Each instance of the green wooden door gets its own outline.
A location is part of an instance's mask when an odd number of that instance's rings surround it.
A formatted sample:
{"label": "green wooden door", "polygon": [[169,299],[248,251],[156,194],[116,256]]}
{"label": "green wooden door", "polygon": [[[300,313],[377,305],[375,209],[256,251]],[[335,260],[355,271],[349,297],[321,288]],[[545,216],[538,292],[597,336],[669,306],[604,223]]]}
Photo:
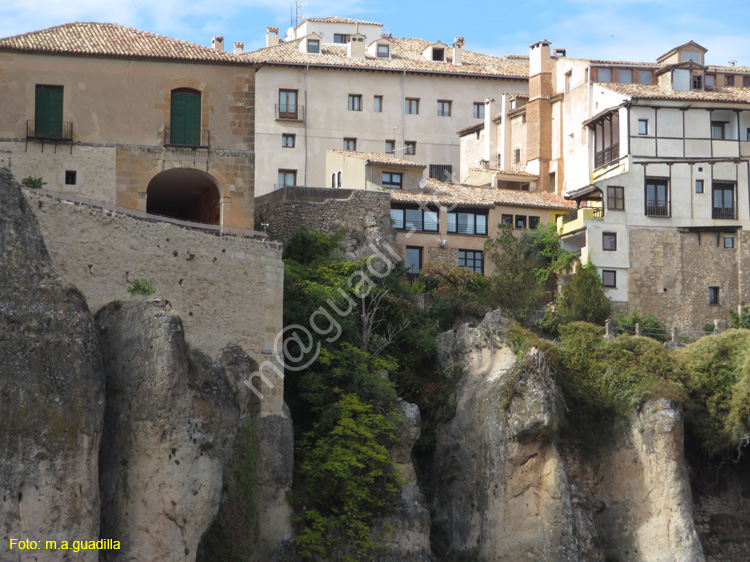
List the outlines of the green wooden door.
{"label": "green wooden door", "polygon": [[200,146],[201,134],[201,95],[199,92],[177,91],[173,91],[171,99],[171,135],[170,143],[175,145],[192,146]]}
{"label": "green wooden door", "polygon": [[62,137],[63,122],[62,123],[63,109],[63,87],[57,86],[36,86],[35,123],[35,136],[47,138],[58,138]]}

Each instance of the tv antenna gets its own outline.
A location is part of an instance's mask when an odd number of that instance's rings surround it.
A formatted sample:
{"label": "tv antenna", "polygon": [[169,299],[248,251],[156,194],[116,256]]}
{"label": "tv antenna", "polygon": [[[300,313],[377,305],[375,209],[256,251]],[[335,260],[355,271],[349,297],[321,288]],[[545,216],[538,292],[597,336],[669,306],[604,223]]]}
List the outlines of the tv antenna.
{"label": "tv antenna", "polygon": [[307,2],[295,2],[291,8],[292,12],[290,15],[290,22],[292,27],[296,27],[303,21],[305,17],[300,11],[300,9],[306,6]]}

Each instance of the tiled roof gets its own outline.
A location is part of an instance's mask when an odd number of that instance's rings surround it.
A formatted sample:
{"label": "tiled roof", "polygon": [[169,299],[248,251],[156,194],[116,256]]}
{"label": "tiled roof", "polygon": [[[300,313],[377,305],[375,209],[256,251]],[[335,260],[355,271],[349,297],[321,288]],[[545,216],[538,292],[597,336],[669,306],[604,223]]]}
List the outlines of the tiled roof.
{"label": "tiled roof", "polygon": [[[514,176],[530,179],[538,180],[539,176],[535,174],[530,173],[523,171],[501,170],[496,168],[488,167],[485,171],[494,173],[499,175]],[[481,170],[481,168],[471,168],[474,169]]]}
{"label": "tiled roof", "polygon": [[590,64],[601,65],[636,66],[652,67],[655,69],[663,66],[654,62],[646,62],[624,61],[600,60],[589,60]]}
{"label": "tiled roof", "polygon": [[707,70],[708,72],[731,73],[750,73],[750,67],[742,66],[736,66],[728,65],[724,66],[714,65],[708,65]]}
{"label": "tiled roof", "polygon": [[576,208],[575,202],[565,200],[553,194],[544,192],[531,192],[490,187],[469,186],[461,184],[451,184],[428,178],[426,188],[416,192],[399,190],[388,190],[393,201],[404,203],[424,203],[447,206],[458,205],[470,207],[493,207],[497,205],[567,210]]}
{"label": "tiled roof", "polygon": [[323,43],[320,47],[320,53],[301,53],[299,46],[301,39],[285,42],[241,55],[241,59],[250,62],[277,64],[301,64],[317,66],[347,67],[368,69],[405,70],[420,72],[514,77],[527,79],[529,71],[528,65],[500,57],[464,50],[461,65],[452,65],[453,48],[446,48],[446,62],[427,60],[422,54],[431,43],[425,40],[409,38],[392,38],[390,59],[374,57],[367,53],[365,59],[353,59],[347,56],[347,45],[329,44]]}
{"label": "tiled roof", "polygon": [[353,24],[370,25],[374,25],[381,26],[381,23],[358,20],[348,18],[338,17],[327,17],[323,18],[309,18],[304,21],[297,26],[298,28],[306,22],[317,22],[334,23]]}
{"label": "tiled roof", "polygon": [[475,132],[482,130],[484,127],[484,122],[480,122],[468,126],[458,130],[457,133],[458,137],[462,137]]}
{"label": "tiled roof", "polygon": [[218,51],[208,47],[155,34],[116,24],[106,23],[76,22],[0,39],[0,51],[13,51],[105,56],[132,58],[167,59],[239,63],[239,59],[231,53]]}
{"label": "tiled roof", "polygon": [[655,99],[685,101],[696,101],[738,103],[750,103],[750,89],[734,87],[706,87],[706,91],[677,91],[673,92],[664,90],[657,85],[610,83],[599,83],[599,85],[611,91],[628,96],[634,99]]}
{"label": "tiled roof", "polygon": [[328,152],[343,155],[351,158],[355,158],[365,160],[369,163],[396,166],[404,167],[425,168],[425,165],[420,163],[399,159],[389,155],[367,152],[337,150],[329,149]]}

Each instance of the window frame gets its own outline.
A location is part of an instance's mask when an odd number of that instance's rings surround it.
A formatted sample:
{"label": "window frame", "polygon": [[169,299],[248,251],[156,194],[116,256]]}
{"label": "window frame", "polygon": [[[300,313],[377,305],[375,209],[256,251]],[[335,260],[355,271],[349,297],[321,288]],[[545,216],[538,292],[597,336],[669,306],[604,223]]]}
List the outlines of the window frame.
{"label": "window frame", "polygon": [[35,84],[34,132],[34,136],[40,138],[52,138],[59,139],[63,138],[64,92],[64,86],[40,84]]}
{"label": "window frame", "polygon": [[602,251],[617,251],[617,232],[602,232]]}
{"label": "window frame", "polygon": [[[653,84],[653,70],[638,70],[638,84],[646,84],[648,85]],[[648,81],[644,81],[646,76],[648,76]]]}
{"label": "window frame", "polygon": [[750,87],[750,76],[743,76],[743,87],[746,88]]}
{"label": "window frame", "polygon": [[[279,118],[286,119],[297,119],[299,112],[299,91],[296,89],[287,89],[279,88],[279,99],[278,112]],[[294,102],[291,105],[289,102],[292,97]],[[282,107],[287,109],[282,111]]]}
{"label": "window frame", "polygon": [[[671,210],[670,183],[668,178],[654,177],[645,177],[644,196],[644,214],[649,217],[666,218],[671,217]],[[660,188],[663,188],[664,194],[663,205],[658,204],[661,200],[659,197]],[[653,187],[653,198],[649,198],[650,187]],[[649,206],[649,201],[655,202]]]}
{"label": "window frame", "polygon": [[[602,270],[601,278],[603,287],[608,288],[617,288],[617,270],[603,269]],[[611,273],[611,284],[607,283],[606,279]]]}
{"label": "window frame", "polygon": [[[726,135],[726,128],[727,122],[723,121],[711,121],[711,140],[727,140]],[[719,137],[714,134],[718,132],[720,135]]]}
{"label": "window frame", "polygon": [[705,191],[705,183],[703,179],[696,179],[695,182],[695,193],[698,194],[703,194]]}
{"label": "window frame", "polygon": [[528,224],[526,215],[515,215],[514,220],[514,229],[520,229],[518,230],[527,229],[527,224]]}
{"label": "window frame", "polygon": [[537,216],[529,216],[528,219],[528,228],[532,230],[534,230],[538,229],[541,224],[541,217]]}
{"label": "window frame", "polygon": [[705,74],[704,79],[704,87],[712,87],[716,85],[716,75],[714,74]]}
{"label": "window frame", "polygon": [[485,102],[473,102],[473,106],[472,113],[474,119],[485,119]]}
{"label": "window frame", "polygon": [[320,40],[314,39],[308,39],[307,44],[307,52],[313,54],[319,54],[320,52]]}
{"label": "window frame", "polygon": [[357,139],[352,137],[343,137],[343,151],[357,151]]}
{"label": "window frame", "polygon": [[435,62],[445,62],[446,58],[446,52],[445,48],[439,47],[437,48],[433,47],[431,54],[432,55],[431,60]]}
{"label": "window frame", "polygon": [[[458,208],[447,213],[447,233],[474,236],[482,236],[486,237],[488,234],[488,222],[489,216],[487,211],[482,212],[475,209]],[[472,232],[460,232],[460,215],[470,215],[472,218],[466,223],[471,222]],[[483,232],[478,232],[477,221],[478,216],[484,217],[483,226]]]}
{"label": "window frame", "polygon": [[[484,252],[480,250],[476,250],[458,249],[458,267],[462,267],[476,273],[484,274]],[[468,265],[470,261],[472,265]],[[477,262],[478,264],[478,270],[477,267]]]}
{"label": "window frame", "polygon": [[[411,232],[439,232],[439,209],[419,207],[403,206],[398,205],[391,208],[391,219],[396,222],[393,227],[396,230]],[[418,221],[411,220],[411,227],[410,222],[407,218],[407,211],[417,211],[421,215]],[[429,221],[425,219],[426,215],[434,215],[434,221]],[[400,213],[401,219],[394,217]],[[426,228],[428,224],[431,228]],[[414,227],[415,224],[420,227]]]}
{"label": "window frame", "polygon": [[723,238],[723,247],[726,249],[734,249],[735,247],[735,238],[734,234],[725,234]]}
{"label": "window frame", "polygon": [[177,146],[189,146],[196,147],[201,145],[202,109],[202,92],[192,88],[176,88],[170,91],[170,133],[169,144]]}
{"label": "window frame", "polygon": [[725,75],[724,78],[724,86],[733,87],[734,87],[735,83],[735,76],[733,75]]}
{"label": "window frame", "polygon": [[[382,171],[381,176],[381,186],[385,188],[394,189],[403,189],[403,172]],[[398,176],[398,181],[395,181],[395,176]],[[386,180],[386,173],[388,176],[388,180]]]}
{"label": "window frame", "polygon": [[514,218],[512,214],[501,214],[501,220],[500,224],[502,228],[509,226],[513,227],[514,225]]}
{"label": "window frame", "polygon": [[[387,139],[385,141],[385,154],[394,154],[395,152],[395,140]],[[389,148],[389,144],[390,146],[390,151]]]}
{"label": "window frame", "polygon": [[282,133],[282,148],[295,148],[296,144],[296,134],[286,133]]}
{"label": "window frame", "polygon": [[[712,219],[736,220],[737,206],[736,196],[737,194],[737,187],[734,182],[714,181],[712,184],[712,196],[711,201]],[[716,207],[716,198],[719,193],[725,194],[726,192],[730,192],[730,206],[725,206],[727,200],[725,195],[721,195],[721,206]]]}
{"label": "window frame", "polygon": [[[605,83],[612,83],[613,75],[612,68],[597,67],[597,77],[596,82]],[[608,71],[609,74],[608,79],[604,80],[602,76],[603,71],[605,76]]]}
{"label": "window frame", "polygon": [[720,306],[720,287],[716,286],[708,286],[709,292],[708,304],[713,305]]}
{"label": "window frame", "polygon": [[408,263],[409,255],[409,251],[416,251],[418,258],[417,271],[412,271],[411,267],[406,268],[407,274],[414,275],[418,275],[421,271],[423,267],[423,247],[413,246],[406,246],[405,251],[405,257],[404,261],[406,266]]}
{"label": "window frame", "polygon": [[65,170],[64,184],[67,185],[77,185],[77,170]]}
{"label": "window frame", "polygon": [[407,115],[419,115],[419,104],[420,98],[404,98],[404,113]]}
{"label": "window frame", "polygon": [[452,100],[437,100],[437,116],[442,117],[451,117],[452,111]]}
{"label": "window frame", "polygon": [[383,111],[383,96],[381,95],[375,95],[373,99],[373,108],[374,112],[379,113]]}
{"label": "window frame", "polygon": [[618,210],[625,211],[624,186],[607,186],[607,210]]}
{"label": "window frame", "polygon": [[362,111],[362,94],[348,94],[348,111]]}
{"label": "window frame", "polygon": [[403,153],[406,155],[414,155],[416,154],[416,150],[417,142],[415,141],[405,141],[404,149]]}
{"label": "window frame", "polygon": [[638,135],[644,136],[648,136],[648,126],[649,120],[647,119],[638,119]]}
{"label": "window frame", "polygon": [[[633,70],[631,69],[619,68],[617,74],[618,74],[617,81],[619,83],[633,83]],[[630,77],[628,81],[624,81],[623,79],[623,75],[627,75],[627,73],[630,73]]]}
{"label": "window frame", "polygon": [[[297,170],[287,169],[278,169],[278,179],[279,183],[277,184],[279,189],[289,187],[297,187]],[[287,183],[287,176],[291,176],[292,180],[291,184]],[[283,182],[281,176],[283,175]]]}
{"label": "window frame", "polygon": [[349,39],[350,35],[346,34],[334,33],[333,36],[333,43],[336,44],[347,44]]}
{"label": "window frame", "polygon": [[[376,50],[376,54],[377,58],[390,58],[390,45],[386,44],[377,44]],[[385,49],[385,54],[381,54],[381,49]]]}

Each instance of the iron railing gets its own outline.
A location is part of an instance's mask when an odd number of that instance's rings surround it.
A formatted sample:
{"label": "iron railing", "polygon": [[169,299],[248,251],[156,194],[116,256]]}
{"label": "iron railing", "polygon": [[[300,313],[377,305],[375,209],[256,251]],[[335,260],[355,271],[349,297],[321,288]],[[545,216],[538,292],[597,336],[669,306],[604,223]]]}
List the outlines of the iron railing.
{"label": "iron railing", "polygon": [[304,121],[305,117],[305,107],[302,105],[277,105],[274,106],[276,120],[300,121]]}
{"label": "iron railing", "polygon": [[586,209],[590,209],[592,213],[592,218],[602,218],[604,215],[604,209],[601,207],[581,207],[581,208],[565,213],[562,217],[562,223],[565,224],[573,221],[577,219],[579,211]]}
{"label": "iron railing", "polygon": [[729,219],[734,220],[736,219],[736,215],[734,207],[712,207],[712,219]]}
{"label": "iron railing", "polygon": [[596,153],[595,154],[595,168],[599,168],[610,163],[619,159],[619,143],[616,143],[605,149]]}
{"label": "iron railing", "polygon": [[670,217],[669,206],[665,203],[649,201],[647,202],[645,212],[646,216],[665,217]]}
{"label": "iron railing", "polygon": [[206,128],[201,128],[199,133],[196,131],[189,131],[183,128],[177,129],[172,129],[169,125],[165,125],[164,130],[164,142],[165,146],[173,146],[199,148],[210,148],[210,130]]}
{"label": "iron railing", "polygon": [[67,140],[72,141],[73,135],[73,123],[61,121],[46,121],[37,123],[35,120],[27,120],[26,125],[26,137],[31,139]]}

